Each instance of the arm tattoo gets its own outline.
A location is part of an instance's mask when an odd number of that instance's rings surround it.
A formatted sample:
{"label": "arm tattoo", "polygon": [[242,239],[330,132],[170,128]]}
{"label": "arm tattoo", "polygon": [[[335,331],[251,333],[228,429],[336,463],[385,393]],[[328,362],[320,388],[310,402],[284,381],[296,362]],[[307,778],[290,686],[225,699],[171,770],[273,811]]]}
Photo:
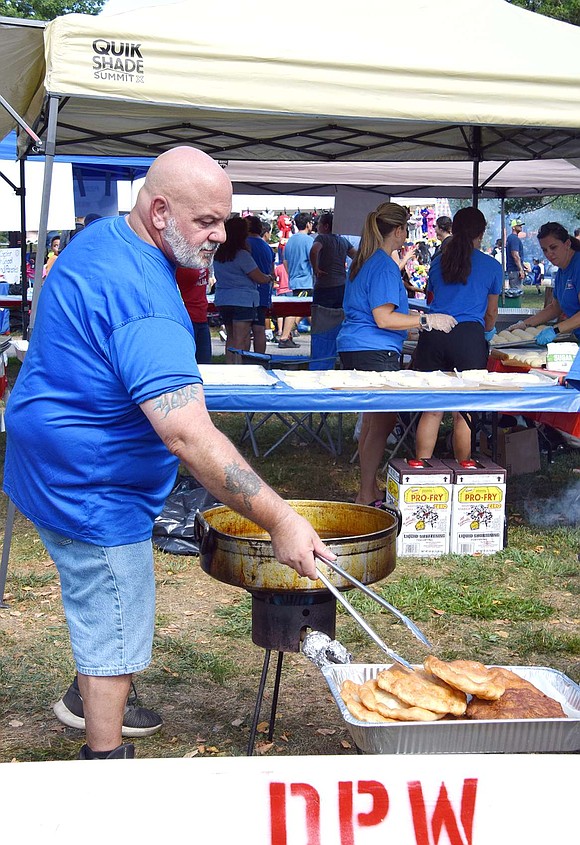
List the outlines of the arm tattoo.
{"label": "arm tattoo", "polygon": [[237,494],[242,495],[245,506],[248,510],[252,509],[251,502],[251,498],[257,495],[263,485],[260,478],[251,470],[242,469],[236,462],[225,466],[225,488],[230,492]]}
{"label": "arm tattoo", "polygon": [[161,413],[163,418],[167,417],[171,410],[177,409],[183,407],[192,401],[198,402],[201,385],[197,384],[190,384],[183,388],[179,389],[174,392],[163,394],[155,399],[153,408]]}

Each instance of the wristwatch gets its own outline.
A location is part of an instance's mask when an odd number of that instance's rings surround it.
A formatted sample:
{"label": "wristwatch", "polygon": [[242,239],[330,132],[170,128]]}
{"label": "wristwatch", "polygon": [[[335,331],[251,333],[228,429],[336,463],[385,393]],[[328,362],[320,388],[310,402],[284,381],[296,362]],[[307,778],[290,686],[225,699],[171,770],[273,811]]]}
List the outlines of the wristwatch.
{"label": "wristwatch", "polygon": [[429,331],[430,329],[426,315],[422,314],[420,315],[419,330],[422,331]]}
{"label": "wristwatch", "polygon": [[556,335],[558,335],[560,334],[560,330],[558,326],[557,325],[552,327]]}

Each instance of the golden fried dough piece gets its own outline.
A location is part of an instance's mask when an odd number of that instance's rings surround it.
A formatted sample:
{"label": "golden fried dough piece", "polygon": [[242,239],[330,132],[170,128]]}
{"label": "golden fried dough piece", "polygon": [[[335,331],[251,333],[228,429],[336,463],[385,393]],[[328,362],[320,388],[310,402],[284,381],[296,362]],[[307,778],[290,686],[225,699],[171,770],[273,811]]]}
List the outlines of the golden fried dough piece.
{"label": "golden fried dough piece", "polygon": [[534,687],[530,690],[526,687],[507,689],[500,699],[493,701],[472,698],[467,707],[466,717],[475,720],[563,718],[567,717],[560,704]]}
{"label": "golden fried dough piece", "polygon": [[359,692],[361,686],[347,679],[343,683],[340,690],[342,699],[352,716],[360,721],[378,723],[389,723],[393,721],[378,712],[370,710],[362,703]]}
{"label": "golden fried dough piece", "polygon": [[500,667],[495,667],[490,671],[493,671],[496,679],[499,683],[503,684],[506,689],[525,689],[536,690],[537,688],[531,683],[510,670]]}
{"label": "golden fried dough piece", "polygon": [[442,680],[452,687],[468,694],[475,695],[482,699],[496,700],[500,698],[506,688],[494,670],[486,667],[480,662],[468,660],[456,660],[445,662],[430,654],[424,662],[424,667],[426,671]]}
{"label": "golden fried dough piece", "polygon": [[433,712],[424,708],[409,705],[381,688],[376,679],[370,679],[360,686],[359,694],[362,702],[368,709],[379,713],[387,718],[399,721],[434,721],[443,718],[444,714]]}
{"label": "golden fried dough piece", "polygon": [[345,701],[345,697],[352,696],[359,696],[360,685],[348,679],[343,681],[340,690],[341,696]]}
{"label": "golden fried dough piece", "polygon": [[459,716],[465,713],[467,702],[466,695],[460,691],[452,688],[437,678],[422,670],[415,670],[411,671],[398,665],[394,665],[387,670],[381,671],[376,678],[380,687],[408,704],[426,709],[436,713]]}

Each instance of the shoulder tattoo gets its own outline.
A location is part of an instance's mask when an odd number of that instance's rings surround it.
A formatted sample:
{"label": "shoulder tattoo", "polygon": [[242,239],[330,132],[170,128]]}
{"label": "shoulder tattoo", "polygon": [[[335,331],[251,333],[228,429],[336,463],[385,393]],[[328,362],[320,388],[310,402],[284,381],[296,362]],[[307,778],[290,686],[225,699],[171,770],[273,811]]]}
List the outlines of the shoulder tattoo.
{"label": "shoulder tattoo", "polygon": [[262,483],[259,477],[251,470],[243,469],[238,463],[232,463],[225,466],[225,481],[224,486],[229,492],[243,496],[245,507],[251,510],[251,499],[256,496],[262,487]]}
{"label": "shoulder tattoo", "polygon": [[172,410],[184,407],[191,402],[198,402],[200,398],[201,385],[197,384],[191,384],[173,392],[162,394],[154,400],[154,410],[160,412],[164,419]]}

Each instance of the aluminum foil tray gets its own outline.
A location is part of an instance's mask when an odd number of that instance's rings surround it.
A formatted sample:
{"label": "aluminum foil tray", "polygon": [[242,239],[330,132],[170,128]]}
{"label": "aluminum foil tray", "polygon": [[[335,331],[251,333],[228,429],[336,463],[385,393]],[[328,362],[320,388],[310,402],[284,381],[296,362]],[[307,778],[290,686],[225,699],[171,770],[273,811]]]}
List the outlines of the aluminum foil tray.
{"label": "aluminum foil tray", "polygon": [[402,722],[398,724],[372,724],[359,721],[350,714],[340,696],[340,688],[344,680],[349,679],[356,683],[363,683],[391,665],[359,664],[326,666],[321,670],[356,745],[362,752],[372,754],[419,754],[576,752],[580,750],[580,687],[564,674],[552,668],[505,666],[532,683],[543,692],[559,702],[568,718],[564,719],[460,720],[429,722]]}

